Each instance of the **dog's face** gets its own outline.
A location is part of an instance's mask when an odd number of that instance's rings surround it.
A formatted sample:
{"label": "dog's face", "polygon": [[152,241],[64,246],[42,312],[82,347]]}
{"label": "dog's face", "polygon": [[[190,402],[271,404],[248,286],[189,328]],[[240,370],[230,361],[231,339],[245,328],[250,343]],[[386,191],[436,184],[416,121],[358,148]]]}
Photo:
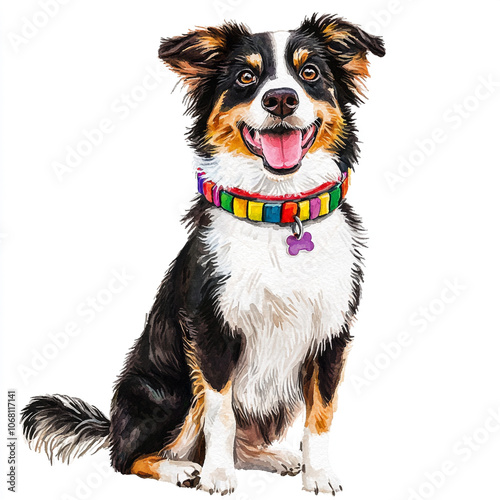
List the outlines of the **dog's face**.
{"label": "dog's face", "polygon": [[328,16],[317,18],[313,16],[294,31],[252,34],[243,26],[232,24],[192,32],[184,36],[162,40],[159,56],[173,69],[181,75],[188,88],[189,110],[195,117],[195,123],[190,133],[190,139],[200,157],[204,157],[203,168],[214,181],[225,186],[266,194],[294,194],[338,179],[341,171],[354,163],[357,150],[355,133],[350,106],[359,104],[364,80],[368,75],[367,51],[382,57],[385,53],[381,39],[369,35],[357,27],[341,19]]}

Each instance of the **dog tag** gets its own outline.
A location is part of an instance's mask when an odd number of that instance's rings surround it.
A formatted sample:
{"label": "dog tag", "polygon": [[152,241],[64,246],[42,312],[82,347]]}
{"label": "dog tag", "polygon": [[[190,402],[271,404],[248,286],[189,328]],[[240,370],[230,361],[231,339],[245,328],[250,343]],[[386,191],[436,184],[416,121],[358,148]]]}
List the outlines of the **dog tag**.
{"label": "dog tag", "polygon": [[296,256],[302,250],[309,252],[314,249],[314,245],[311,234],[308,232],[304,232],[300,238],[293,234],[289,236],[286,240],[288,246],[287,250],[288,254],[292,256]]}

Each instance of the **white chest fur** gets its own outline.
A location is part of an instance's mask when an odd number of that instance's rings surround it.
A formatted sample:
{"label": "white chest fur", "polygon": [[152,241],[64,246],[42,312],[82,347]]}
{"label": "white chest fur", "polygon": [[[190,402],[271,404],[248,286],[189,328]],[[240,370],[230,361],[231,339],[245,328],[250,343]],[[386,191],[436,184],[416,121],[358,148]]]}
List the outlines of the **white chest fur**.
{"label": "white chest fur", "polygon": [[218,306],[223,316],[232,328],[238,329],[245,338],[245,347],[237,366],[233,385],[235,406],[248,415],[267,415],[281,404],[294,406],[301,401],[299,386],[299,373],[303,362],[308,354],[315,351],[327,338],[337,335],[345,321],[345,313],[348,309],[352,291],[352,270],[356,260],[353,254],[353,233],[341,211],[308,224],[305,229],[311,233],[315,247],[312,252],[301,252],[296,256],[287,255],[285,239],[291,234],[290,228],[244,221],[214,206],[211,210],[212,226],[203,234],[210,253],[215,256],[216,273],[227,278],[218,295]]}

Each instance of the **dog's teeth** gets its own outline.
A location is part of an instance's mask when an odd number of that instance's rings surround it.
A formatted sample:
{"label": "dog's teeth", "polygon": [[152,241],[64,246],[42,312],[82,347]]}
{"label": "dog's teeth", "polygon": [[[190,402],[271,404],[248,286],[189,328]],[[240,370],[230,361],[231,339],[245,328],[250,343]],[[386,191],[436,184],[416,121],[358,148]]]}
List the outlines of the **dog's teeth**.
{"label": "dog's teeth", "polygon": [[253,138],[255,141],[260,143],[260,133],[258,131],[254,131],[254,135]]}

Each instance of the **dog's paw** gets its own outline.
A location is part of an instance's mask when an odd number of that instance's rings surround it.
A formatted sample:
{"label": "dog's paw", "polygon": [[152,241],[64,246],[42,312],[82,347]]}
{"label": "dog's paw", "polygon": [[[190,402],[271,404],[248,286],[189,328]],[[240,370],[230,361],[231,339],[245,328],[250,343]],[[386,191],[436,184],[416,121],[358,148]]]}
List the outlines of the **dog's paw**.
{"label": "dog's paw", "polygon": [[277,451],[274,457],[277,463],[277,472],[284,476],[288,475],[290,476],[294,476],[300,473],[301,469],[301,456],[299,453],[287,450],[280,450],[278,453]]}
{"label": "dog's paw", "polygon": [[246,447],[245,449],[237,449],[237,455],[236,468],[240,469],[255,470],[255,469],[280,474],[283,476],[289,475],[294,476],[301,472],[301,454],[291,450],[276,448],[250,448]]}
{"label": "dog's paw", "polygon": [[340,484],[339,478],[329,469],[321,469],[315,470],[310,467],[304,467],[302,475],[303,489],[307,491],[314,492],[315,494],[324,493],[330,494],[334,496],[338,493],[342,491],[342,487]]}
{"label": "dog's paw", "polygon": [[166,460],[160,464],[158,472],[160,481],[167,481],[175,484],[180,487],[196,487],[200,480],[201,466],[197,463],[185,461],[168,461]]}
{"label": "dog's paw", "polygon": [[212,470],[206,470],[203,468],[197,488],[210,493],[210,494],[217,493],[221,494],[222,496],[233,493],[237,483],[235,469],[233,468],[219,468]]}

